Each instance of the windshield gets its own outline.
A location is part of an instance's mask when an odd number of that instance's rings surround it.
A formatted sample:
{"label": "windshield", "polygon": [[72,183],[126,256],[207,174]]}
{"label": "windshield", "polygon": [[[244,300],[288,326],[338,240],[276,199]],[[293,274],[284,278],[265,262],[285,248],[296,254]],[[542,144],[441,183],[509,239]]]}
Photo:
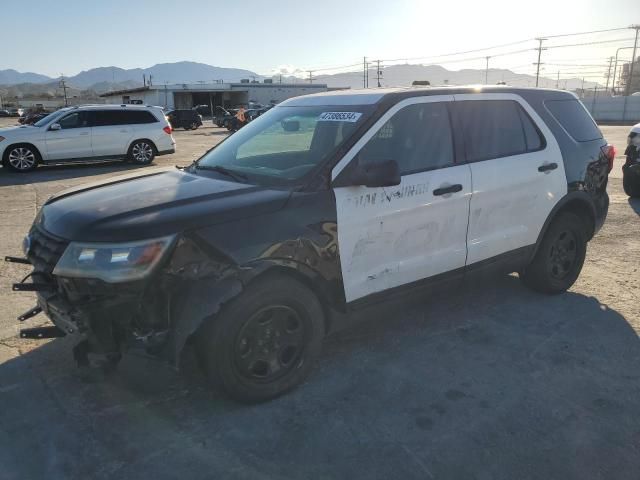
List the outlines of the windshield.
{"label": "windshield", "polygon": [[65,111],[60,111],[49,114],[33,124],[33,126],[40,127],[44,126],[50,123],[54,119],[59,117],[63,114],[67,112],[69,110],[63,110]]}
{"label": "windshield", "polygon": [[373,105],[361,106],[350,105],[341,107],[332,106],[276,107],[265,113],[231,136],[217,147],[206,154],[198,161],[196,168],[222,167],[233,172],[237,172],[259,183],[261,179],[273,183],[289,183],[298,179],[308,173],[327,159],[355,132],[356,128],[364,122],[373,108]]}

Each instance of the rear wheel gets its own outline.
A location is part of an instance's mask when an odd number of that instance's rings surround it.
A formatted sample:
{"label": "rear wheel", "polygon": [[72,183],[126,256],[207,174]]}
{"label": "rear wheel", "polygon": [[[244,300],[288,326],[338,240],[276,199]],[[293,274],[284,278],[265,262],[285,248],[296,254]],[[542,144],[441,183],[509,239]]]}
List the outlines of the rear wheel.
{"label": "rear wheel", "polygon": [[5,153],[3,161],[4,165],[13,171],[24,173],[34,170],[37,166],[40,160],[40,156],[37,150],[30,145],[14,145],[16,146],[9,147]]}
{"label": "rear wheel", "polygon": [[226,306],[220,314],[211,319],[197,338],[197,350],[205,373],[210,381],[221,388],[231,397],[239,401],[251,403],[265,401],[280,395],[300,384],[308,375],[320,351],[323,334],[323,315],[321,306],[315,295],[299,282],[284,276],[270,276],[249,286],[243,294]]}
{"label": "rear wheel", "polygon": [[131,146],[129,150],[129,159],[134,163],[142,165],[146,165],[151,163],[155,157],[155,149],[153,145],[149,142],[145,140],[136,140]]}
{"label": "rear wheel", "polygon": [[196,130],[199,126],[198,124],[194,122],[190,126],[191,129]]}
{"label": "rear wheel", "polygon": [[529,287],[539,292],[552,294],[561,293],[571,287],[578,277],[585,259],[587,242],[585,227],[581,219],[573,213],[566,212],[560,214],[553,220],[546,233],[532,262],[521,275],[523,282]]}

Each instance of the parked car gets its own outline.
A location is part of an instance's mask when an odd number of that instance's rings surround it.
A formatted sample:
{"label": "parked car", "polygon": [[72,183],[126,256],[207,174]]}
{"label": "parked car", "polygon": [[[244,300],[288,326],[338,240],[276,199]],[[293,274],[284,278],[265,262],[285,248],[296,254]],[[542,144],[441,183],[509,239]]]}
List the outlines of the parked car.
{"label": "parked car", "polygon": [[19,123],[25,125],[31,125],[44,118],[50,113],[48,112],[29,112],[20,117],[18,120]]}
{"label": "parked car", "polygon": [[192,108],[200,115],[203,116],[210,116],[211,114],[211,109],[210,105],[206,105],[202,104],[203,105],[197,105]]}
{"label": "parked car", "polygon": [[0,117],[11,117],[11,115],[9,111],[7,110],[0,110]]}
{"label": "parked car", "polygon": [[237,113],[238,109],[226,109],[217,105],[216,110],[216,115],[213,119],[214,124],[219,127],[223,128],[227,128],[229,122],[234,118]]}
{"label": "parked car", "polygon": [[632,127],[628,136],[627,147],[625,151],[626,161],[622,168],[623,172],[623,187],[626,194],[631,197],[640,197],[640,123],[639,123]]}
{"label": "parked car", "polygon": [[41,163],[53,163],[86,161],[112,159],[126,159],[139,164],[150,164],[156,156],[175,152],[175,142],[171,134],[172,130],[160,107],[124,105],[64,107],[29,126],[22,126],[0,129],[0,156],[4,167],[20,172],[27,172],[33,170]]}
{"label": "parked car", "polygon": [[7,109],[11,117],[19,117],[23,115],[24,114],[24,110],[21,108],[14,108],[16,107]]}
{"label": "parked car", "polygon": [[176,109],[168,112],[166,115],[173,129],[179,128],[183,128],[186,130],[196,129],[202,125],[202,117],[195,110],[187,109]]}
{"label": "parked car", "polygon": [[347,313],[410,293],[423,293],[444,284],[454,286],[463,279],[486,278],[487,272],[518,272],[526,287],[549,294],[563,293],[576,281],[584,262],[587,243],[602,226],[608,210],[607,181],[614,154],[580,100],[569,92],[505,87],[460,87],[331,92],[289,99],[246,126],[186,168],[129,178],[116,178],[53,196],[42,206],[24,243],[25,256],[35,268],[26,289],[37,290],[38,306],[20,318],[28,318],[43,309],[57,328],[21,331],[23,337],[75,335],[80,342],[75,351],[77,362],[87,364],[86,352],[100,352],[115,364],[126,349],[138,345],[176,365],[185,344],[192,341],[209,381],[242,402],[266,401],[295,387],[307,377],[319,353],[324,335],[346,324]]}

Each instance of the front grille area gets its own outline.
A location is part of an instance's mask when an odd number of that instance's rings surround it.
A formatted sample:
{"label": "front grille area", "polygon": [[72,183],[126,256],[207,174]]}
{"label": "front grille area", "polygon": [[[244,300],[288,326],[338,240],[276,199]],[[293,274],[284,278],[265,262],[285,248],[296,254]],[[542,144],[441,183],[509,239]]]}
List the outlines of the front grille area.
{"label": "front grille area", "polygon": [[28,254],[28,258],[34,267],[35,272],[51,274],[56,264],[68,245],[67,241],[55,237],[34,225],[30,232],[31,245]]}

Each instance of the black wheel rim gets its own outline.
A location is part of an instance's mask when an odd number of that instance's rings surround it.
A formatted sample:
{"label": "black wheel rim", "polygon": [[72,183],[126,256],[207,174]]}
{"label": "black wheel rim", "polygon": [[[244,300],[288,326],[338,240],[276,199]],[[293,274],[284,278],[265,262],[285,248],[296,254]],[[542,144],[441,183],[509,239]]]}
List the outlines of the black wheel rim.
{"label": "black wheel rim", "polygon": [[549,272],[551,276],[556,279],[564,279],[572,270],[578,257],[577,246],[577,240],[575,234],[569,230],[565,230],[560,233],[552,244],[549,253]]}
{"label": "black wheel rim", "polygon": [[253,314],[245,323],[237,336],[233,349],[234,361],[237,372],[244,378],[253,382],[264,383],[269,383],[285,376],[302,364],[307,333],[304,322],[298,312],[288,306],[280,305],[273,305],[262,309]]}

